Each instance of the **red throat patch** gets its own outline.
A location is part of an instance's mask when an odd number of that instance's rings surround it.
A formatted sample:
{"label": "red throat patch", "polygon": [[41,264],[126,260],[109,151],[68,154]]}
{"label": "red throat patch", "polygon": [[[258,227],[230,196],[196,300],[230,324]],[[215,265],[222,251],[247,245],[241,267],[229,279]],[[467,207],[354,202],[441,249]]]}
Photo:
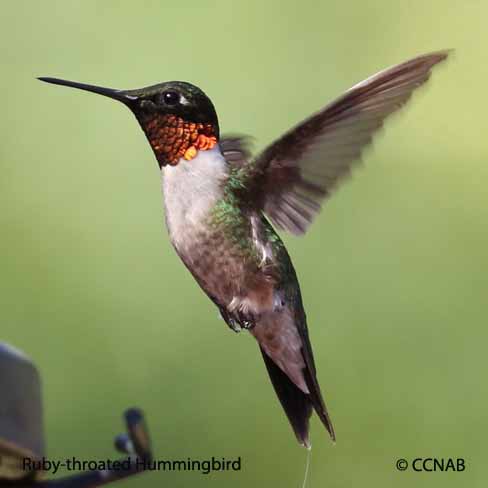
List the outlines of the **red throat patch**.
{"label": "red throat patch", "polygon": [[177,165],[180,158],[190,160],[197,156],[199,150],[206,150],[211,149],[217,144],[217,140],[213,126],[209,124],[195,123],[186,121],[182,118],[175,115],[168,114],[164,115],[160,114],[154,114],[150,119],[146,120],[143,126],[149,141],[155,153],[160,165]]}

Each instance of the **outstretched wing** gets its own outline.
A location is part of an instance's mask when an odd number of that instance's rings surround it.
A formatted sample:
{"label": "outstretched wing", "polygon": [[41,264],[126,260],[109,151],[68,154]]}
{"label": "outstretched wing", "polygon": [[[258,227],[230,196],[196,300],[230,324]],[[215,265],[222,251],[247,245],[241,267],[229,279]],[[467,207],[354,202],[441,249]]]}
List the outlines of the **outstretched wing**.
{"label": "outstretched wing", "polygon": [[336,100],[286,133],[268,147],[252,162],[241,168],[241,179],[254,200],[277,227],[297,235],[304,234],[316,215],[320,210],[322,201],[327,198],[342,179],[349,174],[354,163],[358,161],[364,148],[370,143],[374,132],[381,127],[385,118],[406,103],[413,91],[427,80],[434,65],[447,58],[449,51],[441,51],[420,56],[380,72],[353,87]]}
{"label": "outstretched wing", "polygon": [[251,139],[249,136],[238,134],[226,134],[221,137],[219,143],[222,154],[229,165],[235,169],[239,169],[248,164],[251,159]]}

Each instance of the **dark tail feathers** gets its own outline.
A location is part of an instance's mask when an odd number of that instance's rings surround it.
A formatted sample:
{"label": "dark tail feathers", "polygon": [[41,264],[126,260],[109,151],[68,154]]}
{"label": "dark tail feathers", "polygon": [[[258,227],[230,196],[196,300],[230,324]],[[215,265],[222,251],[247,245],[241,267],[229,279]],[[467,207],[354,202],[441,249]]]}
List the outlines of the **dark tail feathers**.
{"label": "dark tail feathers", "polygon": [[288,418],[298,440],[300,444],[307,448],[311,446],[309,439],[309,420],[313,409],[314,409],[331,436],[332,440],[336,441],[333,427],[322,398],[320,390],[314,373],[312,373],[308,367],[304,370],[305,380],[311,394],[306,394],[295,385],[288,377],[261,348],[262,355],[272,383],[279,400]]}

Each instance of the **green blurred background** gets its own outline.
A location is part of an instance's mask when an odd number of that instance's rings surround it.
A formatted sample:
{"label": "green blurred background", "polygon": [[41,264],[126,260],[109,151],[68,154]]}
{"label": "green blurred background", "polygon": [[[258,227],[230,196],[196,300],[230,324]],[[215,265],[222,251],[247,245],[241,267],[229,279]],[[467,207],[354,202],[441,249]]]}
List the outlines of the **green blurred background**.
{"label": "green blurred background", "polygon": [[[338,436],[335,447],[314,417],[311,486],[348,487],[486,487],[487,383],[486,379],[488,242],[488,141],[486,136],[488,9],[486,2],[421,1],[317,2],[273,2],[71,2],[3,2],[0,23],[2,116],[0,120],[1,338],[30,353],[43,374],[48,457],[115,458],[110,437],[121,429],[121,411],[138,404],[147,414],[157,458],[243,457],[241,473],[152,473],[123,482],[127,486],[207,487],[300,486],[307,453],[298,446],[272,390],[254,340],[247,334],[232,334],[175,255],[163,226],[159,176],[153,154],[131,113],[109,99],[37,82],[35,76],[55,76],[121,88],[134,88],[169,79],[187,80],[201,86],[217,105],[222,131],[254,134],[257,149],[355,83],[385,67],[430,50],[455,47],[456,52],[401,114],[393,117],[364,159],[364,167],[333,197],[305,239],[285,237],[301,281],[318,370]],[[464,457],[468,466],[464,473],[397,472],[394,461],[401,457]]]}

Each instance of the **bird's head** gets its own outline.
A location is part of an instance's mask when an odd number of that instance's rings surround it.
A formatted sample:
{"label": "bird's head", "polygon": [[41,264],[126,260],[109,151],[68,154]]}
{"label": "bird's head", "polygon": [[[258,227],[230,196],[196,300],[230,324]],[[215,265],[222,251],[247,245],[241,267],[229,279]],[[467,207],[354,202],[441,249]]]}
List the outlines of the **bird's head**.
{"label": "bird's head", "polygon": [[43,78],[38,79],[46,82],[76,88],[106,96],[119,101],[129,107],[136,117],[145,133],[160,165],[177,165],[181,158],[191,160],[196,156],[199,150],[209,150],[217,144],[219,137],[219,130],[217,114],[211,101],[201,89],[187,82],[175,81],[166,82],[144,88],[131,90],[118,90],[53,78]]}

